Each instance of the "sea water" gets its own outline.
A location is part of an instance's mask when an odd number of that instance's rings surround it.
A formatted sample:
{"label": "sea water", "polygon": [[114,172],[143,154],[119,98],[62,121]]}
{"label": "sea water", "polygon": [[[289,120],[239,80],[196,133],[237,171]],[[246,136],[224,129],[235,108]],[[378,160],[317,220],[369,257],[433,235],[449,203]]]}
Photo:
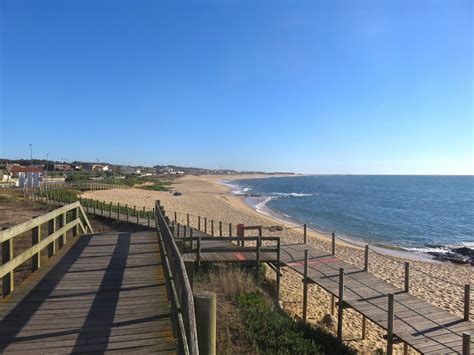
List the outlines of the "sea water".
{"label": "sea water", "polygon": [[259,211],[287,221],[306,224],[311,228],[325,232],[334,232],[351,239],[379,245],[395,246],[414,251],[443,251],[446,247],[461,246],[474,247],[474,176],[398,176],[314,175],[308,176],[274,177],[269,178],[237,180],[226,183],[233,187],[234,193],[244,195],[247,201]]}

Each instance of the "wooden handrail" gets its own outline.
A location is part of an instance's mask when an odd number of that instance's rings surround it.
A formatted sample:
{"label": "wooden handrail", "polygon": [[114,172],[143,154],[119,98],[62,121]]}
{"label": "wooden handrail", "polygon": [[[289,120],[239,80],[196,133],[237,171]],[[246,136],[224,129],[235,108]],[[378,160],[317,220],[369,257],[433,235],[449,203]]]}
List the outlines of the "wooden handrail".
{"label": "wooden handrail", "polygon": [[183,258],[177,246],[166,219],[162,212],[159,201],[156,201],[155,208],[155,221],[160,243],[160,249],[164,266],[168,293],[172,311],[173,325],[178,337],[179,345],[179,353],[186,354],[195,355],[199,354],[198,342],[196,325],[193,294],[186,270]]}
{"label": "wooden handrail", "polygon": [[[66,236],[68,232],[72,230],[73,236],[79,235],[79,227],[83,233],[93,233],[92,227],[80,203],[77,202],[64,206],[38,217],[4,230],[0,230],[0,240],[2,252],[2,262],[0,266],[0,277],[2,280],[2,285],[3,297],[14,291],[14,270],[28,260],[32,258],[32,270],[33,272],[41,266],[41,251],[48,247],[48,257],[54,255],[56,250],[56,244],[60,247],[64,245],[67,240]],[[33,245],[14,257],[14,250],[13,246],[14,238],[27,232],[31,232]],[[43,240],[41,237],[41,226],[48,223],[48,235]],[[73,216],[71,221],[67,222],[67,214],[72,212]],[[56,225],[58,221],[59,226]]]}
{"label": "wooden handrail", "polygon": [[33,219],[4,230],[0,231],[0,243],[4,242],[18,235],[26,232],[36,227],[46,223],[50,220],[70,211],[74,210],[75,208],[79,208],[85,220],[90,233],[94,233],[93,232],[92,228],[80,203],[75,201],[75,203],[69,204]]}

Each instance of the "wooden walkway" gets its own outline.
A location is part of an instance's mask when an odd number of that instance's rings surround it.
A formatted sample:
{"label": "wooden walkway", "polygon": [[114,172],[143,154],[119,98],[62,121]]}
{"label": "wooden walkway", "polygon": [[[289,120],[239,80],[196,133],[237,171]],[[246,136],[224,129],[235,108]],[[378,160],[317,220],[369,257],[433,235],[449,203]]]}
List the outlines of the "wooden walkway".
{"label": "wooden walkway", "polygon": [[394,294],[394,321],[393,330],[396,337],[422,353],[435,353],[442,354],[462,352],[462,332],[474,333],[473,321],[467,321],[399,289],[367,272],[357,268],[353,265],[340,260],[335,256],[306,245],[299,244],[297,245],[283,245],[281,252],[281,261],[288,267],[303,275],[304,271],[304,250],[308,248],[308,271],[307,276],[310,282],[317,284],[328,292],[337,297],[339,293],[339,269],[344,267],[344,303],[366,317],[384,329],[387,329],[388,310],[388,294]]}
{"label": "wooden walkway", "polygon": [[82,235],[73,243],[67,244],[47,265],[34,273],[15,291],[0,301],[0,353],[33,353],[122,352],[145,353],[155,352],[176,353],[168,303],[156,232],[114,233]]}
{"label": "wooden walkway", "polygon": [[[280,265],[288,267],[304,276],[304,250],[308,249],[309,258],[307,278],[309,282],[318,285],[335,297],[339,296],[339,269],[344,267],[344,305],[353,309],[387,331],[388,323],[388,294],[394,294],[394,312],[393,333],[396,341],[404,342],[417,351],[424,354],[432,354],[462,353],[463,337],[464,332],[474,334],[473,321],[467,321],[402,290],[353,265],[340,260],[336,256],[304,244],[295,245],[281,245]],[[203,241],[201,245],[200,261],[225,262],[254,262],[258,259],[255,250],[246,250],[232,242],[219,240],[216,236],[216,241]],[[149,222],[146,217],[129,217],[130,222],[146,226],[154,227],[154,220]],[[259,261],[275,263],[275,253],[269,253],[261,252]],[[186,260],[196,261],[197,255],[191,250],[184,248]],[[193,229],[193,236],[210,237],[209,234]],[[115,213],[112,218],[125,221],[126,215]],[[179,236],[184,237],[184,227],[180,226]],[[226,252],[216,252],[215,249],[226,249]],[[93,213],[92,208],[88,207],[87,212]],[[206,249],[213,249],[213,252],[206,252]],[[103,217],[109,217],[108,211]],[[187,229],[187,237],[191,230]],[[95,215],[100,215],[98,210]],[[471,349],[474,343],[471,341]]]}

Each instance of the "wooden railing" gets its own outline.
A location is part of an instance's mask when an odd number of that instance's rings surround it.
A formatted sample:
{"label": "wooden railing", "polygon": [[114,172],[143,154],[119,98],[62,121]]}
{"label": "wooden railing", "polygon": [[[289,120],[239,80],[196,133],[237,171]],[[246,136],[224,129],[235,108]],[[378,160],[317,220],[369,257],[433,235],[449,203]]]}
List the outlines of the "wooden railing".
{"label": "wooden railing", "polygon": [[155,219],[165,273],[165,278],[167,285],[168,297],[171,303],[173,326],[174,330],[179,342],[179,353],[193,355],[199,353],[197,335],[193,294],[186,270],[183,258],[176,244],[172,233],[169,227],[169,220],[164,215],[163,208],[157,200],[155,206]]}
{"label": "wooden railing", "polygon": [[[41,251],[48,247],[48,256],[51,257],[56,253],[56,250],[66,244],[67,240],[67,233],[71,231],[73,236],[79,235],[79,229],[84,233],[92,233],[93,231],[88,219],[80,203],[76,202],[64,206],[46,214],[12,227],[8,229],[0,230],[0,239],[2,254],[2,262],[0,266],[0,278],[2,278],[2,283],[3,297],[12,292],[14,288],[14,270],[28,260],[32,258],[32,272],[41,267]],[[30,231],[32,236],[32,246],[22,252],[18,255],[14,257],[14,242],[15,238]],[[48,234],[46,238],[41,239],[41,228],[45,223],[48,227]]]}

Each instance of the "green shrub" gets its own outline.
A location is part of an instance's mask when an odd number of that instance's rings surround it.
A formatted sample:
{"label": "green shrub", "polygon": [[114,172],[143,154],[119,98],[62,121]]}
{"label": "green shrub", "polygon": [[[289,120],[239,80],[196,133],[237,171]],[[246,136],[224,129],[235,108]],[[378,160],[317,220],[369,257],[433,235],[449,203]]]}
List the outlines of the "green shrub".
{"label": "green shrub", "polygon": [[323,354],[320,348],[312,339],[304,337],[304,333],[295,322],[288,317],[272,310],[265,302],[260,293],[248,293],[235,296],[235,301],[240,310],[241,315],[244,325],[243,330],[248,338],[252,340],[262,353],[269,354],[288,354],[292,353],[301,354]]}

